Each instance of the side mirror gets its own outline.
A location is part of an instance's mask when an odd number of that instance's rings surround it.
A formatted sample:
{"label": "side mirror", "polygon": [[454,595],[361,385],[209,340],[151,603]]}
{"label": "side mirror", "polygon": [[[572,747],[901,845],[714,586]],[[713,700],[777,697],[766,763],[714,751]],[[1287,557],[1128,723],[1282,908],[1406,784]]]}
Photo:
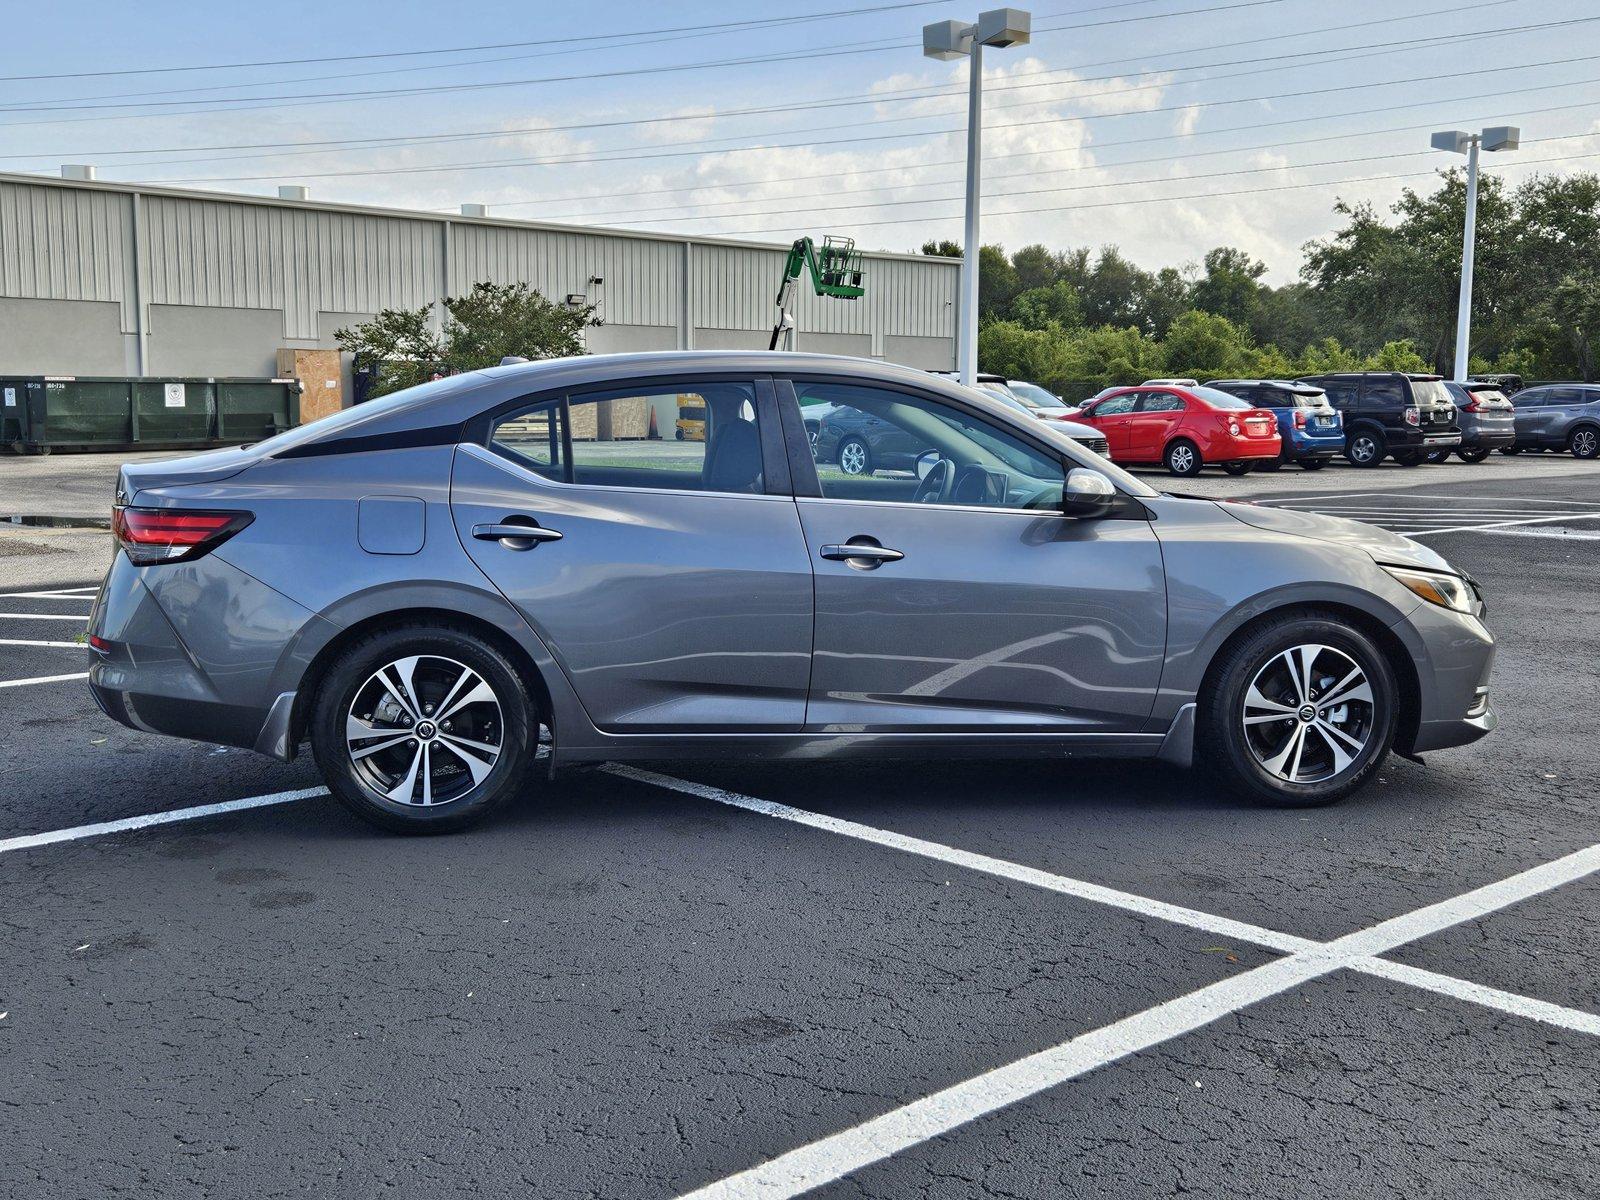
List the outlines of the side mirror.
{"label": "side mirror", "polygon": [[929,449],[917,457],[915,461],[915,471],[919,480],[925,480],[933,467],[941,460],[941,455],[937,450]]}
{"label": "side mirror", "polygon": [[1065,516],[1080,518],[1092,517],[1104,515],[1114,507],[1119,495],[1111,480],[1100,472],[1089,468],[1075,467],[1068,470],[1063,487],[1062,511]]}

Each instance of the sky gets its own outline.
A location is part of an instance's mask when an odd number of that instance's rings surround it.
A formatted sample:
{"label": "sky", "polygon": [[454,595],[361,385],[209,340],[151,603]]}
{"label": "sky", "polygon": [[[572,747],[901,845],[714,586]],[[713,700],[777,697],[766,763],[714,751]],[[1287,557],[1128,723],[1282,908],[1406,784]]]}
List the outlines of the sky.
{"label": "sky", "polygon": [[[807,6],[590,0],[585,6],[484,0],[454,7],[398,0],[240,5],[82,0],[70,6],[19,5],[7,16],[9,53],[0,62],[0,170],[56,174],[62,162],[95,164],[102,178],[273,196],[279,183],[306,184],[314,199],[443,211],[482,202],[493,216],[785,243],[801,234],[854,236],[864,248],[906,251],[962,232],[968,61],[940,62],[921,55],[922,24],[977,15],[950,2],[823,0]],[[1236,245],[1267,263],[1274,284],[1297,278],[1305,242],[1333,231],[1337,199],[1385,206],[1462,158],[1428,149],[1430,130],[1518,124],[1524,147],[1484,160],[1513,183],[1536,172],[1600,171],[1600,4],[1581,0],[1044,0],[1033,9],[1033,42],[985,52],[983,241],[1011,248],[1115,245],[1143,267],[1195,267],[1210,247]]]}

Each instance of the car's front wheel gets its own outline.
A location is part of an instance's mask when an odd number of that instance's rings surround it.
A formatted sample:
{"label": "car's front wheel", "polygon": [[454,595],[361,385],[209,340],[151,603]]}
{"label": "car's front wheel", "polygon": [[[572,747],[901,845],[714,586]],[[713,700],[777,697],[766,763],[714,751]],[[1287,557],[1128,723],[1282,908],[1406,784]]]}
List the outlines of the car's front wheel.
{"label": "car's front wheel", "polygon": [[1169,445],[1164,453],[1165,464],[1170,473],[1180,476],[1193,476],[1199,474],[1204,464],[1199,448],[1188,440],[1179,439]]}
{"label": "car's front wheel", "polygon": [[497,648],[471,633],[446,627],[417,625],[380,631],[344,650],[322,679],[313,710],[310,730],[314,755],[332,793],[358,816],[381,827],[407,834],[455,831],[484,818],[519,790],[538,751],[538,714],[515,668]]}
{"label": "car's front wheel", "polygon": [[1365,632],[1327,616],[1308,614],[1268,620],[1229,647],[1209,673],[1199,701],[1198,756],[1226,786],[1260,802],[1293,807],[1332,803],[1354,792],[1378,769],[1392,745],[1398,706],[1398,687],[1389,661]]}

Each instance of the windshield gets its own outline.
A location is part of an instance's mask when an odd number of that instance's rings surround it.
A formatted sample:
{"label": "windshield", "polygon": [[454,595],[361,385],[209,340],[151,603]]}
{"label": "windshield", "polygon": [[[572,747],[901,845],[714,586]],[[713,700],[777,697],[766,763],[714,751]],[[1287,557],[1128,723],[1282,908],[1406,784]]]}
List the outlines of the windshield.
{"label": "windshield", "polygon": [[1247,410],[1258,406],[1213,388],[1201,386],[1187,389],[1195,396],[1201,399],[1214,408],[1229,410]]}
{"label": "windshield", "polygon": [[1063,401],[1039,385],[1023,381],[1010,381],[1008,385],[1011,391],[1025,404],[1034,409],[1045,409],[1063,411],[1069,408]]}

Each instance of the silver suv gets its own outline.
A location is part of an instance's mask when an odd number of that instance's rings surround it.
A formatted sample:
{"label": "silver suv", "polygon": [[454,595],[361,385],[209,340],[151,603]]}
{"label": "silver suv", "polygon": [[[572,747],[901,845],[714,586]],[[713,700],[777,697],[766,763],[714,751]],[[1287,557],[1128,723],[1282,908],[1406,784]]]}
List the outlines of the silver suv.
{"label": "silver suv", "polygon": [[1526,450],[1564,450],[1581,459],[1592,459],[1600,454],[1600,385],[1570,384],[1553,384],[1526,388],[1510,398],[1514,406],[1515,443],[1502,453],[1515,453]]}
{"label": "silver suv", "polygon": [[[683,353],[579,358],[505,366],[425,384],[246,447],[121,468],[113,517],[118,548],[91,615],[91,688],[104,713],[132,727],[293,757],[307,740],[334,795],[367,820],[406,832],[460,828],[564,766],[623,758],[999,755],[1069,759],[1090,754],[1202,763],[1238,794],[1276,804],[1326,804],[1370,780],[1392,747],[1409,754],[1469,743],[1494,727],[1487,686],[1494,647],[1476,585],[1429,548],[1373,527],[1287,510],[1164,495],[999,400],[921,372],[862,360],[789,353]],[[926,448],[913,470],[853,475],[812,456],[802,406],[848,406]],[[660,439],[683,403],[705,411],[705,438]]]}

